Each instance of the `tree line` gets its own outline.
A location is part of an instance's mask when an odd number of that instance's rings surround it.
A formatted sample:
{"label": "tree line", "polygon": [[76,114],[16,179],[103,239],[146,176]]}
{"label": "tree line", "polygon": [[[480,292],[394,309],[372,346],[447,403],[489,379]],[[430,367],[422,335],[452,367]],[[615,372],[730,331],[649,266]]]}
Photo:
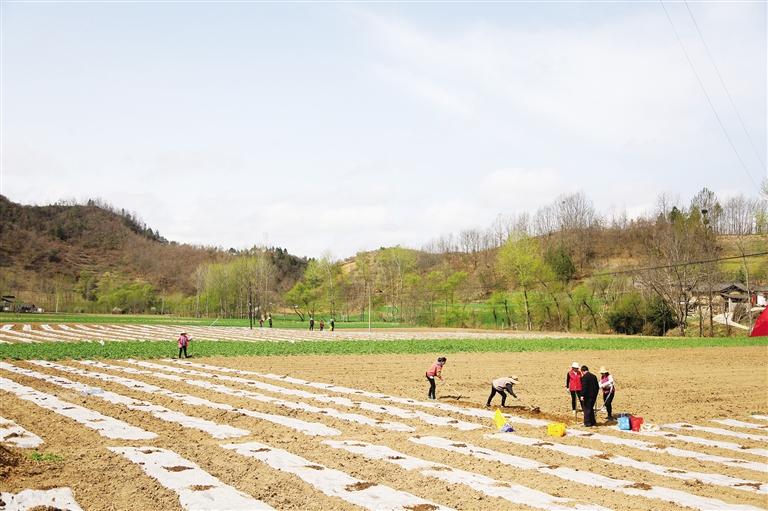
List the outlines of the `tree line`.
{"label": "tree line", "polygon": [[[699,317],[699,333],[713,335],[719,331],[713,320],[717,311],[716,286],[723,281],[737,280],[749,286],[764,284],[768,275],[768,257],[751,257],[752,252],[768,251],[768,209],[765,198],[732,197],[722,201],[705,187],[686,204],[672,196],[660,195],[654,211],[631,219],[625,214],[600,215],[584,193],[565,195],[534,212],[497,217],[488,228],[468,229],[434,239],[419,250],[396,246],[357,254],[341,261],[328,254],[316,259],[299,259],[280,249],[258,247],[230,251],[200,263],[187,279],[186,291],[165,292],[163,286],[115,272],[80,272],[73,287],[53,281],[56,309],[95,312],[169,313],[200,317],[258,317],[281,312],[303,322],[310,316],[329,316],[339,321],[367,319],[413,325],[548,330],[662,334],[674,328],[684,336],[693,316]],[[737,260],[719,261],[724,254],[737,255]],[[47,299],[46,308],[54,309],[52,296]],[[702,288],[707,299],[701,303]]]}

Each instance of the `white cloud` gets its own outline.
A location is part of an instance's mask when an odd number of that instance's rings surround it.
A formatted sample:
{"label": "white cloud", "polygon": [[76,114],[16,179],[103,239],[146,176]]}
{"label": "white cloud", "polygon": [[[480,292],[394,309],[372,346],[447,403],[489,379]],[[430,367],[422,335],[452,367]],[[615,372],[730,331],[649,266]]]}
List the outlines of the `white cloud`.
{"label": "white cloud", "polygon": [[388,67],[381,66],[376,69],[377,74],[389,82],[426,101],[438,108],[452,114],[465,117],[472,116],[475,112],[475,99],[472,95],[453,90],[428,77],[402,68]]}
{"label": "white cloud", "polygon": [[[171,49],[181,57],[167,70],[169,81],[157,80],[157,69],[137,61],[132,33],[123,31],[112,11],[93,11],[94,20],[78,30],[73,17],[53,41],[29,31],[42,10],[17,8],[27,14],[10,27],[7,58],[26,72],[6,75],[2,191],[17,202],[44,204],[63,198],[99,197],[135,212],[170,240],[230,247],[267,243],[285,247],[297,254],[318,256],[328,249],[342,258],[359,250],[397,244],[417,246],[440,234],[489,225],[498,213],[532,212],[567,192],[583,191],[600,211],[644,212],[667,189],[688,198],[705,185],[727,196],[752,190],[724,138],[658,4],[563,5],[551,10],[538,3],[432,6],[370,4],[326,9],[309,23],[301,10],[262,10],[258,20],[238,16],[235,24],[212,3],[210,9],[222,15],[206,25],[222,51],[211,53],[208,43],[191,38]],[[766,118],[765,3],[690,4],[759,150],[765,152]],[[683,5],[669,3],[668,8],[717,107],[755,178],[766,173],[759,169]],[[90,27],[108,27],[109,69],[91,66],[86,77],[78,75],[81,64],[101,55]],[[163,50],[180,35],[172,25],[147,27],[142,39],[148,48]],[[177,78],[198,75],[200,68],[213,70],[195,87],[179,91]],[[281,27],[280,38],[266,30],[254,38],[250,20]],[[47,58],[53,45],[62,53],[54,70]],[[178,15],[200,23],[199,15],[179,8]],[[136,4],[130,12],[143,17],[146,6]],[[135,85],[151,83],[149,91]]]}
{"label": "white cloud", "polygon": [[553,169],[530,170],[522,169],[497,170],[484,176],[478,181],[477,188],[479,202],[487,206],[505,207],[506,211],[529,211],[533,210],[561,194],[576,191],[579,186],[568,177]]}
{"label": "white cloud", "polygon": [[[466,98],[482,98],[487,108],[531,116],[582,139],[613,143],[674,138],[697,131],[697,123],[713,121],[712,115],[662,11],[654,5],[641,13],[634,11],[625,17],[616,16],[591,26],[565,29],[533,23],[522,28],[506,28],[489,21],[480,26],[468,24],[456,32],[439,32],[405,19],[377,14],[370,9],[359,16],[379,46],[379,60],[371,63],[377,70],[386,65],[387,75],[396,77],[404,90],[456,112],[458,104],[468,110],[470,103]],[[733,44],[729,56],[731,88],[753,95],[743,103],[766,102],[753,87],[744,87],[755,78],[752,67],[765,53],[765,48]],[[718,105],[728,106],[696,34],[687,34],[686,44]],[[754,15],[755,8],[727,9],[731,16],[744,20]],[[727,42],[728,33],[710,34],[719,43]],[[718,8],[698,7],[706,18]],[[691,26],[690,20],[682,18],[677,21],[683,26]],[[426,84],[431,84],[432,94],[425,93]]]}

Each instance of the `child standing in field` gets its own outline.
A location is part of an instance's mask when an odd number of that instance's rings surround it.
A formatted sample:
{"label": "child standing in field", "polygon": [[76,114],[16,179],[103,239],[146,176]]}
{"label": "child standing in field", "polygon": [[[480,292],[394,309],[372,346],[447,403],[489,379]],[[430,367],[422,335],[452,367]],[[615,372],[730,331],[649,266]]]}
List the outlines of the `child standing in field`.
{"label": "child standing in field", "polygon": [[445,364],[447,360],[446,357],[439,357],[436,362],[432,365],[426,373],[426,377],[430,385],[428,393],[428,399],[435,400],[436,398],[436,391],[435,377],[436,377],[443,381],[443,379],[441,375],[442,369]]}
{"label": "child standing in field", "polygon": [[180,359],[183,351],[184,358],[188,358],[187,351],[187,347],[192,338],[187,335],[188,334],[184,332],[179,335],[178,341],[179,353],[178,358]]}
{"label": "child standing in field", "polygon": [[581,393],[582,389],[581,378],[582,374],[580,370],[580,366],[577,362],[573,362],[569,371],[566,376],[566,389],[570,392],[572,409],[575,415],[577,410],[576,405],[581,399]]}

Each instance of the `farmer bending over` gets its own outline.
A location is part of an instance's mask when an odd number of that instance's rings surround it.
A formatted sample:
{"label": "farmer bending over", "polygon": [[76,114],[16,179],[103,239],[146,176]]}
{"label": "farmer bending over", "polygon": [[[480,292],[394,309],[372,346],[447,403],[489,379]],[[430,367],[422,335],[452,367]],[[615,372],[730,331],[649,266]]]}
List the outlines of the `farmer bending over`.
{"label": "farmer bending over", "polygon": [[441,374],[442,369],[447,360],[446,357],[439,357],[436,362],[432,365],[426,373],[426,377],[430,384],[430,387],[428,393],[428,399],[434,400],[436,399],[435,390],[435,377],[436,377],[443,381]]}
{"label": "farmer bending over", "polygon": [[513,385],[518,384],[518,380],[516,376],[512,376],[508,377],[503,377],[492,380],[492,389],[486,404],[487,408],[491,406],[491,400],[497,393],[501,395],[501,400],[502,407],[506,407],[505,400],[506,402],[506,395],[505,390],[511,394],[515,399],[519,399],[515,394],[513,390]]}
{"label": "farmer bending over", "polygon": [[181,333],[178,339],[179,354],[178,357],[180,360],[183,350],[184,358],[188,358],[187,351],[187,347],[192,338],[185,333]]}

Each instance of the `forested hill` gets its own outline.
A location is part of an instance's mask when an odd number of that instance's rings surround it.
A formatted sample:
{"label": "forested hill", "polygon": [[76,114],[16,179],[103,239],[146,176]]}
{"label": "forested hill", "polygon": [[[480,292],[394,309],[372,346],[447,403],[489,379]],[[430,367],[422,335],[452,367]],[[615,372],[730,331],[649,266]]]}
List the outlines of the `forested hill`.
{"label": "forested hill", "polygon": [[[99,201],[89,201],[85,204],[62,204],[43,206],[18,205],[0,194],[0,289],[3,294],[17,294],[31,301],[37,293],[50,293],[54,288],[88,295],[88,286],[95,286],[105,273],[124,281],[140,281],[150,284],[158,293],[167,294],[195,295],[194,275],[198,267],[206,263],[226,262],[235,258],[237,254],[230,250],[181,244],[170,242],[144,223],[133,213],[117,209]],[[289,254],[283,249],[267,249],[277,268],[277,288],[289,288],[302,274],[307,261]]]}
{"label": "forested hill", "polygon": [[[361,253],[344,260],[298,258],[279,248],[225,249],[178,244],[167,240],[132,213],[99,203],[22,206],[0,196],[0,293],[51,311],[163,313],[216,317],[247,317],[249,302],[260,315],[270,312],[327,313],[342,318],[362,315],[370,303],[379,308],[378,317],[392,322],[453,326],[498,325],[500,310],[508,327],[605,330],[610,314],[625,307],[636,311],[662,303],[678,315],[678,324],[685,325],[694,289],[702,285],[736,281],[761,286],[768,284],[768,202],[739,196],[721,202],[705,188],[686,205],[661,200],[656,212],[634,218],[600,215],[582,193],[565,196],[531,214],[498,218],[491,226],[445,235],[427,244],[422,250],[392,247]],[[492,314],[485,319],[474,313],[476,304],[488,305]]]}

